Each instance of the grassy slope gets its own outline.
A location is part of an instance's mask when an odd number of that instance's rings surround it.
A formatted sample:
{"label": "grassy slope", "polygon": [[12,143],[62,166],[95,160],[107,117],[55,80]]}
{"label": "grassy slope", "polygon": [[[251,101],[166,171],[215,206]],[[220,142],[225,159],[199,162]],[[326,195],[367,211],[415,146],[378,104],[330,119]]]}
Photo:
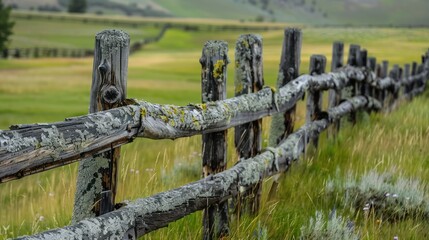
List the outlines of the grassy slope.
{"label": "grassy slope", "polygon": [[[269,203],[265,202],[262,214],[253,221],[245,218],[241,223],[233,222],[233,238],[245,238],[254,236],[254,230],[259,226],[268,230],[270,236],[278,238],[290,236],[299,232],[299,227],[318,209],[329,211],[332,207],[332,202],[324,200],[323,183],[329,176],[334,177],[338,165],[341,176],[351,169],[359,173],[377,166],[377,170],[396,168],[423,181],[427,179],[427,151],[425,145],[428,141],[427,97],[427,95],[387,117],[377,115],[360,130],[344,130],[338,143],[328,144],[322,141],[321,150],[316,160],[303,161],[293,168],[292,172],[284,179],[278,199]],[[87,113],[89,90],[92,67],[91,59],[40,59],[36,60],[13,60],[0,62],[0,125],[2,129],[13,123],[49,122]],[[130,58],[128,88],[130,97],[142,98],[154,102],[181,104],[200,101],[199,65],[198,61],[203,43],[211,38],[228,40],[231,50],[239,33],[186,33],[176,30],[168,31],[164,39]],[[16,181],[0,185],[0,201],[2,205],[0,217],[0,237],[29,234],[69,223],[73,199],[76,165],[70,165],[57,170],[35,175]],[[138,140],[123,148],[117,201],[145,196],[181,185],[200,177],[200,143],[199,136],[175,141]],[[303,30],[302,72],[306,71],[310,54],[321,53],[329,56],[332,41],[340,39],[348,43],[357,42],[368,48],[370,54],[388,59],[395,63],[403,64],[418,59],[418,54],[427,49],[428,30],[390,29],[320,29],[308,28]],[[200,213],[196,213],[172,225],[168,228],[149,235],[147,239],[179,239],[200,237]],[[267,84],[273,86],[276,78],[282,35],[281,31],[261,33],[264,37],[264,51],[265,77]],[[417,236],[429,226],[416,221],[396,225],[384,224],[381,232],[376,228],[368,228],[369,239],[376,239],[385,232],[393,234],[394,230],[404,238]],[[233,65],[229,65],[228,96],[232,96]],[[230,167],[235,158],[230,137]],[[299,107],[298,120],[301,124],[304,117],[303,108]],[[408,135],[398,134],[397,129],[402,129],[399,133],[408,131]],[[387,145],[381,136],[392,141]],[[229,56],[234,62],[232,49]],[[374,142],[384,145],[381,149]],[[408,234],[408,229],[415,229]]]}
{"label": "grassy slope", "polygon": [[[70,48],[77,48],[92,49],[94,45],[94,34],[105,29],[119,28],[111,23],[102,23],[98,24],[94,23],[90,23],[82,24],[81,22],[67,21],[56,19],[52,20],[40,19],[31,19],[25,20],[23,19],[15,20],[16,23],[13,30],[14,33],[11,38],[11,43],[10,47],[47,47]],[[159,30],[154,28],[142,27],[128,27],[121,26],[120,28],[133,35],[133,41],[139,40],[149,36],[153,36],[157,34]]]}
{"label": "grassy slope", "polygon": [[[259,16],[264,17],[265,21],[274,21],[301,23],[322,24],[328,23],[333,24],[380,25],[416,25],[427,24],[428,19],[427,12],[429,8],[429,2],[425,0],[410,0],[406,1],[398,0],[373,0],[377,4],[370,5],[356,1],[350,8],[346,9],[344,0],[323,0],[315,1],[315,6],[311,5],[313,1],[306,1],[306,6],[297,6],[288,2],[287,4],[277,1],[271,1],[268,5],[268,10],[273,11],[272,15],[267,10],[261,10],[261,4],[255,5],[250,4],[248,0],[219,0],[215,1],[207,0],[158,0],[154,1],[148,0],[135,0],[119,1],[115,0],[114,2],[126,5],[133,3],[138,3],[143,6],[150,4],[168,12],[173,16],[189,18],[189,17],[200,18],[217,18],[253,21]],[[40,2],[29,0],[24,1],[10,0],[7,2],[13,2],[28,9],[30,6],[34,6],[48,4],[55,5],[56,0],[47,0]],[[122,14],[118,9],[103,9],[104,14]],[[311,12],[309,9],[314,7],[315,11]],[[325,12],[328,17],[322,17]],[[94,9],[89,9],[93,12]]]}
{"label": "grassy slope", "polygon": [[329,19],[340,22],[359,24],[359,23],[366,24],[376,25],[380,23],[385,24],[398,24],[403,25],[426,24],[429,18],[426,13],[427,9],[429,9],[429,1],[413,0],[404,1],[396,0],[386,0],[374,1],[379,3],[371,8],[364,5],[355,5],[348,10],[345,10],[344,1],[342,0],[319,0],[316,7],[320,7],[323,11],[328,13]]}
{"label": "grassy slope", "polygon": [[[320,24],[327,23],[333,23],[375,25],[380,24],[384,25],[391,24],[395,25],[422,24],[426,24],[428,20],[426,10],[429,9],[429,2],[424,0],[412,0],[408,1],[394,0],[386,0],[372,1],[380,3],[369,7],[364,3],[359,3],[359,1],[346,11],[344,5],[345,0],[325,0],[315,1],[315,12],[310,12],[308,9],[312,6],[311,1],[306,1],[305,10],[303,7],[290,4],[279,3],[278,1],[270,1],[268,9],[275,11],[272,16],[258,6],[254,6],[247,1],[231,0],[221,0],[217,1],[203,0],[184,0],[180,1],[174,0],[155,0],[157,4],[170,11],[173,15],[181,17],[193,17],[224,18],[250,20],[254,20],[258,15],[264,16],[267,21],[274,19],[278,21],[306,23]],[[323,18],[323,13],[328,13],[328,18]],[[128,0],[128,2],[140,2],[135,0]]]}

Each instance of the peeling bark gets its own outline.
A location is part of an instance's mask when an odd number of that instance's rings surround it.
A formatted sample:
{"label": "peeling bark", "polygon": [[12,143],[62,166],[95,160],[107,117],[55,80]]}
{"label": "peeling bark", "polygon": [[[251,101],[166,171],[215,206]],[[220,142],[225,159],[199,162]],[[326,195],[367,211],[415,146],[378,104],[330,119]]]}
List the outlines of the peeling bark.
{"label": "peeling bark", "polygon": [[[264,88],[257,92],[207,104],[192,104],[182,107],[171,105],[154,104],[142,101],[130,105],[85,116],[71,118],[64,122],[49,124],[20,125],[12,126],[10,130],[0,132],[0,182],[4,182],[67,164],[92,155],[104,152],[132,141],[136,137],[142,137],[156,139],[173,139],[224,130],[244,123],[256,120],[274,113],[283,112],[292,108],[302,97],[307,90],[311,89],[315,90],[340,89],[349,84],[352,79],[359,81],[369,80],[373,77],[368,77],[368,72],[358,68],[350,67],[344,67],[340,72],[323,74],[316,76],[303,75],[274,92],[269,88]],[[422,74],[427,77],[428,72],[427,68]]]}
{"label": "peeling bark", "polygon": [[223,201],[238,194],[237,190],[239,186],[250,186],[269,176],[286,171],[290,166],[292,161],[298,160],[304,151],[304,147],[312,137],[318,135],[324,130],[335,120],[353,111],[363,108],[371,108],[380,109],[380,105],[376,100],[360,96],[344,102],[338,106],[329,110],[325,118],[306,124],[280,143],[277,147],[268,149],[260,154],[246,161],[242,161],[230,169],[178,188],[157,194],[148,198],[138,199],[122,208],[98,217],[81,221],[73,225],[58,229],[51,230],[28,237],[22,237],[17,239],[41,240],[46,239],[88,239],[93,238],[108,239],[122,238],[131,229],[135,229],[136,236],[139,237],[157,229],[165,227],[170,223],[194,212]]}

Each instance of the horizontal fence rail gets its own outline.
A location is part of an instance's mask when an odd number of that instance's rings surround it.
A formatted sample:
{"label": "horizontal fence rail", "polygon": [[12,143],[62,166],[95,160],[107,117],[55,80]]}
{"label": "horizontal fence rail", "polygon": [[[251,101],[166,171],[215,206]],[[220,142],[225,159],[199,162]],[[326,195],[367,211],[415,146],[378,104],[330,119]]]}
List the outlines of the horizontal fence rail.
{"label": "horizontal fence rail", "polygon": [[[156,139],[174,139],[223,130],[262,118],[274,113],[287,111],[299,101],[307,90],[317,90],[340,89],[350,84],[351,80],[366,81],[379,90],[388,89],[398,84],[391,78],[385,78],[375,82],[375,75],[362,69],[354,67],[345,67],[341,71],[314,76],[308,75],[303,75],[276,91],[270,88],[265,88],[257,92],[205,104],[194,104],[182,107],[178,106],[157,104],[141,101],[127,100],[123,103],[130,105],[102,112],[79,117],[70,118],[63,122],[48,124],[20,125],[12,126],[10,130],[0,132],[0,182],[5,182],[74,162],[82,158],[101,153],[130,142],[136,137],[140,137]],[[412,79],[416,81],[426,77],[427,70]],[[397,91],[396,86],[392,91]]]}
{"label": "horizontal fence rail", "polygon": [[[387,60],[377,65],[375,58],[367,58],[367,51],[351,44],[347,64],[342,63],[344,44],[334,43],[332,72],[325,73],[326,57],[321,55],[312,55],[310,63],[310,74],[298,76],[301,47],[301,31],[297,29],[286,29],[278,89],[263,86],[262,61],[262,37],[255,35],[242,35],[237,42],[236,65],[236,97],[225,99],[226,68],[229,61],[227,54],[227,43],[220,41],[208,41],[204,47],[202,59],[202,103],[179,106],[126,99],[126,74],[129,40],[127,33],[113,30],[101,32],[97,35],[93,81],[91,114],[69,118],[62,122],[18,125],[11,126],[9,130],[0,131],[0,183],[2,183],[85,159],[86,164],[92,164],[102,159],[99,154],[109,152],[119,158],[119,147],[138,137],[157,139],[174,139],[202,134],[205,140],[203,149],[210,157],[203,159],[203,179],[180,187],[129,203],[113,211],[116,175],[106,168],[103,177],[112,181],[112,189],[98,193],[94,192],[94,205],[99,205],[97,211],[86,212],[75,209],[80,215],[73,219],[72,225],[21,238],[26,239],[135,239],[196,211],[204,210],[204,222],[203,239],[212,239],[228,235],[228,199],[235,203],[247,194],[253,194],[251,206],[256,214],[263,179],[286,171],[292,163],[305,153],[309,144],[317,147],[319,134],[332,124],[330,135],[335,135],[341,123],[339,119],[346,116],[354,124],[357,110],[376,111],[390,111],[400,99],[410,99],[426,90],[426,82],[429,77],[429,51],[422,58],[422,64],[407,64],[403,70],[396,64],[389,73]],[[275,126],[285,132],[277,132],[271,147],[261,150],[260,139],[260,119],[274,114],[283,116],[279,127],[273,121],[271,132],[276,132]],[[233,167],[226,169],[226,130],[236,126],[235,144],[239,155],[247,155]],[[295,105],[304,98],[307,93],[307,110],[306,123],[297,130],[293,131]],[[322,91],[329,91],[329,109],[322,111]],[[245,144],[241,138],[246,131],[252,131],[252,138]],[[210,160],[213,148],[223,148],[216,153],[216,162]],[[78,197],[74,207],[82,205],[92,209],[92,203],[81,203]],[[220,217],[221,229],[214,230],[216,216]]]}
{"label": "horizontal fence rail", "polygon": [[[292,161],[297,160],[303,153],[305,147],[311,138],[318,135],[330,125],[333,121],[359,109],[381,109],[381,104],[377,100],[361,96],[342,102],[339,106],[328,110],[327,117],[304,125],[275,148],[270,148],[253,158],[242,161],[231,168],[222,172],[172,190],[157,194],[153,196],[136,200],[122,208],[93,219],[84,220],[74,225],[59,229],[49,231],[29,237],[20,238],[29,240],[54,239],[83,239],[89,236],[97,236],[102,239],[121,238],[127,234],[135,239],[157,229],[167,226],[168,224],[196,211],[204,209],[208,205],[218,203],[238,194],[240,186],[247,186],[257,183],[264,178],[287,170]],[[112,226],[112,222],[118,223]]]}

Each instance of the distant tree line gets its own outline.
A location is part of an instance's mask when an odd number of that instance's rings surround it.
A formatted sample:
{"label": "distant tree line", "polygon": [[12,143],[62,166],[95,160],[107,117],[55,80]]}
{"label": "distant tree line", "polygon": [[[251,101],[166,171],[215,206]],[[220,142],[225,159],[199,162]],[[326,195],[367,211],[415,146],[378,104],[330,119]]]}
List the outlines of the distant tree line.
{"label": "distant tree line", "polygon": [[85,13],[87,9],[87,1],[85,0],[70,0],[69,3],[68,8],[68,12],[73,13]]}
{"label": "distant tree line", "polygon": [[12,33],[12,29],[15,23],[11,21],[10,18],[11,7],[7,7],[3,4],[2,0],[0,0],[0,51],[4,51],[2,50],[5,49],[7,44],[9,40],[9,38]]}

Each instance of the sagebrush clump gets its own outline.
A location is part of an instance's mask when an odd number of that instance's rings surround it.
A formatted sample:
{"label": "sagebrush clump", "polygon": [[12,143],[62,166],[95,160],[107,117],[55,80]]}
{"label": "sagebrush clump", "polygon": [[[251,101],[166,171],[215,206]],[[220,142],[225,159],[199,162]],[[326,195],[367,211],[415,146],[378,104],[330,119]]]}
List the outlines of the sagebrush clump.
{"label": "sagebrush clump", "polygon": [[392,221],[403,220],[409,218],[418,218],[429,219],[429,204],[425,190],[425,186],[418,180],[410,179],[390,173],[384,173],[380,174],[375,171],[369,171],[358,180],[352,177],[354,174],[350,174],[346,181],[342,182],[331,180],[326,183],[326,190],[328,193],[339,192],[344,192],[344,196],[343,203],[347,206],[352,206],[357,211],[364,212],[365,214],[374,213],[378,216],[386,220]]}
{"label": "sagebrush clump", "polygon": [[301,233],[300,240],[314,239],[339,240],[356,240],[360,239],[359,233],[355,229],[353,222],[337,214],[334,209],[329,215],[330,216],[326,216],[320,211],[316,211],[315,217],[310,219],[308,225],[302,226],[301,229]]}

